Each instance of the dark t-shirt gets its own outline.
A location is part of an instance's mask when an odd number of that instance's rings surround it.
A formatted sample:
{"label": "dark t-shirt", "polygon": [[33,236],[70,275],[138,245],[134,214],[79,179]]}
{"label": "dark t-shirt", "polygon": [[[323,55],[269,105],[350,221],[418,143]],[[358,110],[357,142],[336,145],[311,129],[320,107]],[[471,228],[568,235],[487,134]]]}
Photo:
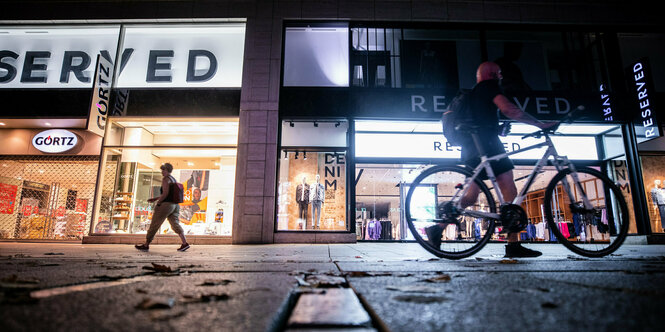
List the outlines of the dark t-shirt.
{"label": "dark t-shirt", "polygon": [[503,93],[497,80],[486,80],[477,84],[473,89],[471,95],[470,109],[473,123],[488,129],[494,130],[494,133],[498,133],[499,119],[497,107],[492,100],[498,95]]}

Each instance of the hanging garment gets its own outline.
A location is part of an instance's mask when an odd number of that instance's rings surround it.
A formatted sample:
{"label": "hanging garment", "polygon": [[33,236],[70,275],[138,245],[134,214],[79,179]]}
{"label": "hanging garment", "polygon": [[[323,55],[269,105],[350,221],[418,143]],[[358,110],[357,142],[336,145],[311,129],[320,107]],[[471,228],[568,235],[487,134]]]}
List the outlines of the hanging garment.
{"label": "hanging garment", "polygon": [[311,225],[314,226],[320,227],[321,211],[322,205],[322,201],[312,201],[312,218]]}
{"label": "hanging garment", "polygon": [[601,222],[606,225],[608,225],[608,220],[607,211],[606,209],[602,209],[601,212]]}
{"label": "hanging garment", "polygon": [[574,224],[570,222],[567,222],[567,228],[570,235],[569,237],[576,237],[578,234],[575,230]]}
{"label": "hanging garment", "polygon": [[482,221],[481,219],[475,219],[473,225],[473,235],[475,239],[476,240],[480,240],[481,236],[481,229],[480,225]]}
{"label": "hanging garment", "polygon": [[575,233],[579,235],[580,234],[582,233],[582,224],[581,220],[582,218],[580,214],[575,213],[574,215],[573,213],[573,222]]}
{"label": "hanging garment", "polygon": [[536,228],[534,224],[530,223],[527,226],[527,239],[531,241],[535,240],[536,238]]}
{"label": "hanging garment", "polygon": [[535,237],[538,239],[545,239],[545,224],[544,222],[540,222],[540,223],[534,225],[535,229]]}
{"label": "hanging garment", "polygon": [[568,226],[567,224],[562,222],[558,224],[561,233],[565,238],[569,238],[570,236],[570,234],[568,230]]}

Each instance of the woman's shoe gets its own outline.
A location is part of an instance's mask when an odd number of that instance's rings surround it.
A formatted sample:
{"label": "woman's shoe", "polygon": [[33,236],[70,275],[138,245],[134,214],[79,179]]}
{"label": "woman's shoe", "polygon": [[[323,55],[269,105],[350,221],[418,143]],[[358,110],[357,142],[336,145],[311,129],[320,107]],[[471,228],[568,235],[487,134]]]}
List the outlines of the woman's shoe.
{"label": "woman's shoe", "polygon": [[149,246],[145,244],[141,244],[139,245],[135,245],[135,248],[138,250],[144,251],[148,251],[149,250]]}
{"label": "woman's shoe", "polygon": [[177,249],[177,251],[179,251],[183,252],[190,248],[190,245],[187,243],[183,244],[182,244],[180,248]]}

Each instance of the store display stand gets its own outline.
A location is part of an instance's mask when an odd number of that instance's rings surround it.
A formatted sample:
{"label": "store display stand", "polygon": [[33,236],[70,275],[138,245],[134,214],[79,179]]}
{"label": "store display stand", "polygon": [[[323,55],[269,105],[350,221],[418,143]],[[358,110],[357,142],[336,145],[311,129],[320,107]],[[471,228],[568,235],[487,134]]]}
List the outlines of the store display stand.
{"label": "store display stand", "polygon": [[115,226],[117,220],[117,227],[115,227],[115,232],[127,232],[127,228],[129,224],[130,216],[132,208],[133,200],[133,193],[127,192],[117,192],[114,200],[114,204],[111,217],[112,227]]}

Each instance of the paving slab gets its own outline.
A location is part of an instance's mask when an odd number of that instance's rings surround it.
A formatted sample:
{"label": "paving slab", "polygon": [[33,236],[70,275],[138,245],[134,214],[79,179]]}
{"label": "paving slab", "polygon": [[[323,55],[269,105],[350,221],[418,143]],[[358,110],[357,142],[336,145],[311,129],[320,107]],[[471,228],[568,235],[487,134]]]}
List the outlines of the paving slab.
{"label": "paving slab", "polygon": [[[32,304],[0,305],[0,318],[7,331],[31,331],[48,329],[55,331],[91,330],[126,331],[130,330],[161,331],[207,330],[212,331],[265,331],[272,323],[274,316],[295,284],[295,279],[285,273],[204,273],[172,277],[162,277],[145,281],[83,291],[74,291],[64,294],[43,298]],[[175,303],[172,308],[136,309],[146,299],[162,299],[171,298]],[[221,279],[234,281],[224,285],[203,286],[206,280],[219,280]]]}
{"label": "paving slab", "polygon": [[663,318],[661,309],[665,302],[664,290],[665,274],[637,275],[628,275],[621,272],[601,272],[559,273],[554,278],[552,273],[461,272],[452,274],[449,282],[433,283],[422,281],[434,275],[420,275],[408,277],[376,277],[350,278],[350,283],[371,305],[374,310],[392,331],[470,331],[493,330],[562,331],[573,330],[582,331],[633,330],[650,331],[662,330]]}
{"label": "paving slab", "polygon": [[326,288],[316,292],[304,293],[300,295],[288,321],[288,328],[305,327],[321,327],[330,326],[359,327],[371,325],[371,320],[368,314],[364,309],[352,289],[346,288]]}

